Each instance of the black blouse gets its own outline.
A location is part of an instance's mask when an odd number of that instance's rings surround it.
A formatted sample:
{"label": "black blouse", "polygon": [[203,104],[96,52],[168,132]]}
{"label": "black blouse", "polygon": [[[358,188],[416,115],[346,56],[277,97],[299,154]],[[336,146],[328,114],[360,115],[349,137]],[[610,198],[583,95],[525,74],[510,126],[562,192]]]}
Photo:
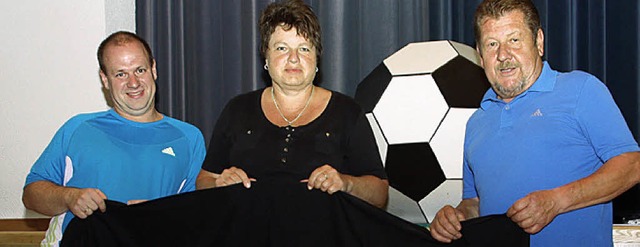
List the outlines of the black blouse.
{"label": "black blouse", "polygon": [[209,148],[202,169],[219,174],[226,168],[233,166],[243,169],[250,177],[258,180],[275,178],[296,181],[307,179],[313,170],[325,164],[330,165],[341,173],[357,176],[373,175],[386,180],[386,175],[383,168],[371,128],[360,106],[347,96],[334,91],[324,112],[308,125],[293,127],[280,127],[268,121],[261,108],[261,97],[263,89],[236,96],[226,105],[217,122],[209,144]]}

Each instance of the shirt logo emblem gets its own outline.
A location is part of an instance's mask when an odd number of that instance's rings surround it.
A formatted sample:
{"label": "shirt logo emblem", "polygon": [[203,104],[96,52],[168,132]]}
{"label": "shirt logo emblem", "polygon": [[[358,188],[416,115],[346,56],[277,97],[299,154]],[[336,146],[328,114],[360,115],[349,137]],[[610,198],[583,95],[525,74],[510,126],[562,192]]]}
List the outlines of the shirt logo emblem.
{"label": "shirt logo emblem", "polygon": [[175,157],[176,156],[172,148],[173,147],[168,147],[164,149],[163,148],[162,153],[164,153]]}
{"label": "shirt logo emblem", "polygon": [[538,109],[533,113],[530,115],[533,117],[539,117],[543,116],[543,115],[540,109]]}

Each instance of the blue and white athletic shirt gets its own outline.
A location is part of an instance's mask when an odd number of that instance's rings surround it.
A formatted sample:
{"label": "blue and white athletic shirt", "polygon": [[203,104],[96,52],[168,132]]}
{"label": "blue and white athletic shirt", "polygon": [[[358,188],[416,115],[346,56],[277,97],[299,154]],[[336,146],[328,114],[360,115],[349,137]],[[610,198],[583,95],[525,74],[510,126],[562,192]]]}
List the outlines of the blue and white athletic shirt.
{"label": "blue and white athletic shirt", "polygon": [[[33,182],[45,180],[61,186],[84,188],[98,188],[106,195],[108,199],[125,203],[129,200],[149,200],[195,190],[195,182],[205,156],[205,146],[202,134],[196,126],[165,116],[157,122],[142,123],[126,120],[112,109],[104,112],[77,115],[69,120],[60,128],[34,165],[27,177],[25,186]],[[69,211],[52,218],[43,245],[57,245],[68,223],[75,216]]]}

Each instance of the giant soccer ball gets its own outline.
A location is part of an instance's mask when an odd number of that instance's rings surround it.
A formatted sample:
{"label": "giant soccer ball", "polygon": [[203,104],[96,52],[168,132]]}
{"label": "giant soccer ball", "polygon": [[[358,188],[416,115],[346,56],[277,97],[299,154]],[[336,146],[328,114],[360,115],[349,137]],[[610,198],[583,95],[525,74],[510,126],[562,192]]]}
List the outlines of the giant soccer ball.
{"label": "giant soccer ball", "polygon": [[474,49],[464,44],[444,40],[409,44],[387,58],[364,79],[358,86],[355,97],[364,109],[377,141],[379,152],[389,179],[390,186],[388,212],[415,223],[429,223],[441,207],[447,204],[455,206],[460,202],[462,194],[462,163],[464,134],[467,120],[478,107],[484,94],[490,86],[482,69],[479,65],[479,57]]}

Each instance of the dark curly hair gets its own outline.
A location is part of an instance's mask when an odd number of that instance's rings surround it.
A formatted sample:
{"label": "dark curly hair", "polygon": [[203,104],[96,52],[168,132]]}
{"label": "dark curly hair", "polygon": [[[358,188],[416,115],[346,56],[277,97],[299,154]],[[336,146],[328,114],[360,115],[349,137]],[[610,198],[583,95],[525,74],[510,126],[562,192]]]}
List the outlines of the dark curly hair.
{"label": "dark curly hair", "polygon": [[298,34],[309,40],[316,49],[318,59],[322,53],[321,30],[317,17],[312,10],[310,6],[306,4],[301,0],[287,0],[280,2],[275,2],[268,5],[261,15],[259,21],[259,28],[261,39],[260,53],[264,58],[268,49],[269,42],[272,34],[279,25],[286,31],[296,28]]}

